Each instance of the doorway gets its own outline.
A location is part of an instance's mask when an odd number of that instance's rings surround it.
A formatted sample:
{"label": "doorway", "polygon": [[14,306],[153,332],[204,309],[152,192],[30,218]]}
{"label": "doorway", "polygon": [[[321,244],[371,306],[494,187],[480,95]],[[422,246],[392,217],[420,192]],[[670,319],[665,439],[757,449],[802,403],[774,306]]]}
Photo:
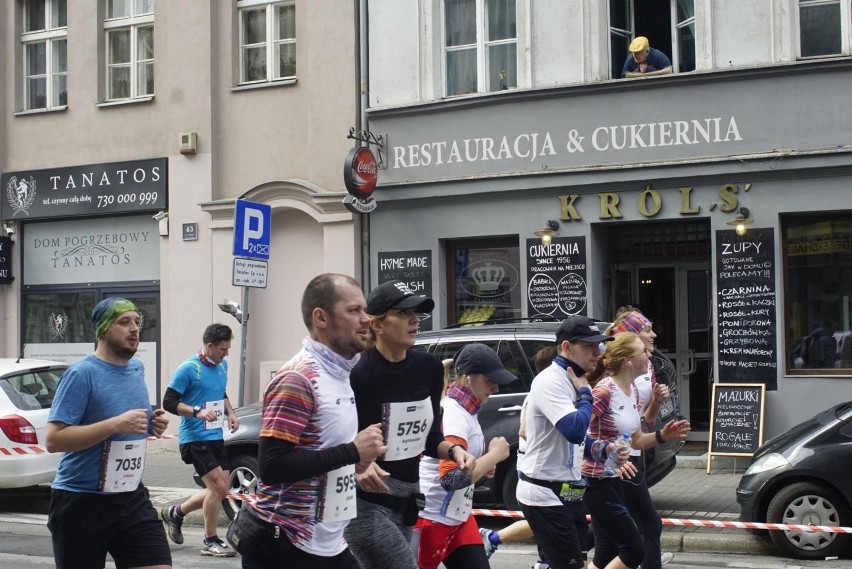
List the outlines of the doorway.
{"label": "doorway", "polygon": [[614,314],[618,307],[628,304],[636,305],[652,322],[657,335],[656,348],[674,362],[679,378],[677,387],[681,413],[693,424],[689,440],[706,440],[709,432],[712,373],[713,322],[711,306],[710,239],[709,222],[670,222],[666,223],[626,224],[618,228],[617,240],[611,239],[610,255],[612,288],[610,314]]}

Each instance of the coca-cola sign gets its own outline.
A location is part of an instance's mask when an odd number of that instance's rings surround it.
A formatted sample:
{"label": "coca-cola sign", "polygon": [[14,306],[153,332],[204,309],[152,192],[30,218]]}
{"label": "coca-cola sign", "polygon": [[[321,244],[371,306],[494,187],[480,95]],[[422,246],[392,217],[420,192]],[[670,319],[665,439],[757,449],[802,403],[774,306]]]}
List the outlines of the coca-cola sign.
{"label": "coca-cola sign", "polygon": [[361,200],[365,200],[370,197],[377,184],[377,179],[378,165],[375,157],[368,147],[355,147],[348,153],[344,165],[344,182],[348,192],[353,196]]}

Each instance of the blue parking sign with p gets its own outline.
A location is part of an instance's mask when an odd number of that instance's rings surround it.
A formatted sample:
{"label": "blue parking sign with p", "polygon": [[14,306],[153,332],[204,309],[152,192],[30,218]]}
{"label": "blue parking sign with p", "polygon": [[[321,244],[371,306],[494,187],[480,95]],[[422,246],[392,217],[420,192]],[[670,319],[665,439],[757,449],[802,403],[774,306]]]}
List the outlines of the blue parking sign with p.
{"label": "blue parking sign with p", "polygon": [[264,204],[256,203],[245,200],[236,200],[234,227],[234,240],[233,255],[237,257],[245,257],[255,259],[268,260],[271,236],[271,206]]}

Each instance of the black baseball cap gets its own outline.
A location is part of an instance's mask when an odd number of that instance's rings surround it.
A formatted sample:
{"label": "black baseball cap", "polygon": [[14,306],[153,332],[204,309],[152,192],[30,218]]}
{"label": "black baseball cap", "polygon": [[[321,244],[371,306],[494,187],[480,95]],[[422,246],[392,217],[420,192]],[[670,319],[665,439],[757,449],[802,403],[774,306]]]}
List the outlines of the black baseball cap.
{"label": "black baseball cap", "polygon": [[570,316],[563,321],[558,328],[556,334],[557,343],[561,344],[563,341],[578,342],[596,343],[613,340],[613,336],[602,333],[596,323],[590,318],[583,316],[576,315]]}
{"label": "black baseball cap", "polygon": [[401,281],[396,280],[383,283],[372,290],[368,297],[366,311],[369,315],[377,316],[385,314],[389,309],[406,310],[413,309],[421,313],[430,313],[434,308],[435,304],[432,299],[424,295],[419,295],[412,291],[407,284]]}
{"label": "black baseball cap", "polygon": [[515,375],[506,370],[496,353],[486,345],[479,343],[472,343],[465,346],[455,354],[454,360],[457,374],[485,374],[489,380],[500,385],[508,384],[517,379]]}

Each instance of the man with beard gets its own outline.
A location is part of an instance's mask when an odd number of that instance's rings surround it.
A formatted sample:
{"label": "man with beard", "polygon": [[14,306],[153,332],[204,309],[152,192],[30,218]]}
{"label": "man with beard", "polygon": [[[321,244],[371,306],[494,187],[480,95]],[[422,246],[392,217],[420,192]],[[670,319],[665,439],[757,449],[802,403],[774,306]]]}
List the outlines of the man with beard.
{"label": "man with beard", "polygon": [[369,318],[363,293],[355,280],[341,274],[321,274],[308,284],[302,298],[302,316],[310,335],[303,340],[301,350],[281,368],[265,389],[260,436],[257,500],[239,514],[229,530],[228,539],[241,554],[243,569],[275,567],[310,567],[314,569],[347,569],[360,567],[344,541],[344,528],[356,515],[356,472],[361,473],[385,451],[380,424],[373,424],[357,433],[358,419],[349,374],[368,345]]}
{"label": "man with beard", "polygon": [[197,492],[176,506],[163,507],[160,512],[171,540],[178,544],[183,544],[182,524],[186,514],[201,509],[203,513],[205,532],[200,555],[219,557],[233,557],[237,553],[217,536],[217,518],[229,488],[229,466],[223,438],[223,429],[226,423],[231,433],[239,429],[239,422],[226,393],[228,367],[226,359],[231,345],[232,332],[229,326],[217,323],[208,326],[203,333],[201,349],[177,368],[163,398],[163,409],[182,417],[179,432],[180,453],[183,461],[192,465],[204,483],[205,488]]}
{"label": "man with beard", "polygon": [[537,540],[540,553],[554,569],[581,569],[585,564],[585,553],[588,530],[582,498],[586,484],[580,473],[583,457],[583,444],[592,414],[592,393],[585,375],[596,368],[601,351],[601,343],[614,338],[601,333],[594,321],[584,316],[569,316],[560,325],[556,332],[557,353],[551,364],[534,378],[523,415],[527,449],[518,458],[519,479],[516,496]]}
{"label": "man with beard", "polygon": [[63,452],[52,487],[48,524],[51,533],[57,569],[104,567],[108,552],[118,567],[141,567],[159,569],[171,567],[171,558],[165,532],[142,481],[147,435],[160,436],[169,423],[162,410],[151,412],[142,361],[134,357],[139,344],[140,316],[135,304],[123,298],[109,297],[97,304],[91,315],[97,339],[96,351],[70,367],[62,377],[50,411],[46,433],[46,445],[49,452]]}

